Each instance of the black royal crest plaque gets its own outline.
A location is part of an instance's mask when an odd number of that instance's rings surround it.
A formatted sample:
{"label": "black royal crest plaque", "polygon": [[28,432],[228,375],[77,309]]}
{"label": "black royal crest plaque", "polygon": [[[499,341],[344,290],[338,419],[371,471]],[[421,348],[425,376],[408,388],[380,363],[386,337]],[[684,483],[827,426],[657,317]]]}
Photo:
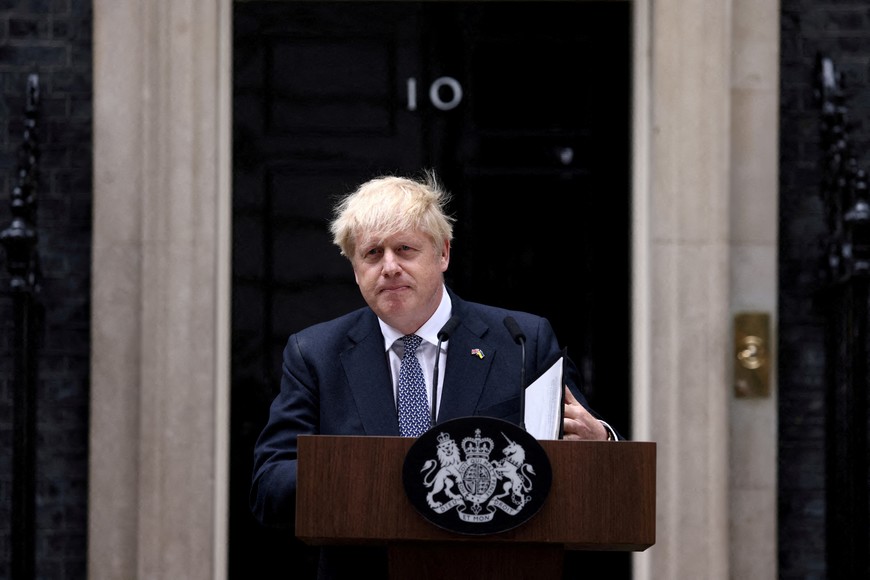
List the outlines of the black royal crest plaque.
{"label": "black royal crest plaque", "polygon": [[481,416],[454,419],[437,425],[420,436],[407,452],[403,466],[403,485],[410,502],[422,516],[437,526],[456,533],[478,535],[494,534],[512,529],[526,522],[539,511],[548,495],[552,482],[552,470],[547,454],[535,438],[515,424],[499,419]]}

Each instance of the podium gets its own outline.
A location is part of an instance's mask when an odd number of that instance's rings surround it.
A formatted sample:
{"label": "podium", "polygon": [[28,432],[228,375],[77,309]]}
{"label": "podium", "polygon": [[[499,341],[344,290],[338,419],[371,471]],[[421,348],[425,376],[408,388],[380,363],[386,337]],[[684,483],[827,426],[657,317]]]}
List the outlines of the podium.
{"label": "podium", "polygon": [[424,580],[470,577],[481,579],[562,579],[564,550],[617,551],[643,551],[655,543],[655,442],[539,441],[551,463],[553,480],[549,495],[538,513],[516,528],[489,535],[465,535],[442,529],[424,518],[411,504],[403,487],[402,466],[414,438],[392,437],[305,435],[298,437],[296,536],[309,545],[378,545],[387,547],[390,579],[418,578]]}

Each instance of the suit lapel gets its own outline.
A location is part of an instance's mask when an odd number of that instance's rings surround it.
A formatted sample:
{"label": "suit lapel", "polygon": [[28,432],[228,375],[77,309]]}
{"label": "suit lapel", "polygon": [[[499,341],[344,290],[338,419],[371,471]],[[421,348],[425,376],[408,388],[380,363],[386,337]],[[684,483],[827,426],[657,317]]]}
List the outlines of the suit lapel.
{"label": "suit lapel", "polygon": [[[478,406],[490,368],[496,354],[495,344],[487,341],[484,337],[488,329],[487,325],[475,317],[469,319],[467,315],[448,342],[447,361],[440,409],[438,415],[438,423],[455,418],[472,415]],[[473,351],[479,352],[483,357]]]}
{"label": "suit lapel", "polygon": [[[352,344],[340,357],[366,435],[398,436],[398,425],[391,377],[383,342],[383,337],[373,312],[369,311],[347,335]],[[466,307],[463,301],[451,293],[454,313],[460,316],[462,322],[449,340],[447,361],[438,416],[439,422],[474,414],[478,408],[482,393],[497,353],[497,343],[486,340],[490,327]],[[380,360],[380,365],[371,363]],[[483,355],[475,354],[476,349]]]}
{"label": "suit lapel", "polygon": [[341,362],[366,435],[398,436],[398,425],[391,378],[382,336],[375,315],[365,316],[362,322],[348,333],[348,338],[356,344],[341,354]]}

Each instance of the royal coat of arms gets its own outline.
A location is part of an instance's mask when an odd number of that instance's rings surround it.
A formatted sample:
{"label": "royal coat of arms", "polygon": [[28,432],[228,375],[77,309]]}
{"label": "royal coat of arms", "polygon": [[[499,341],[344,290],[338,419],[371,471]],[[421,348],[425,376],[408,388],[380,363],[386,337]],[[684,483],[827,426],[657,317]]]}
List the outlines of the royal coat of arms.
{"label": "royal coat of arms", "polygon": [[488,533],[514,527],[534,514],[548,492],[551,479],[548,460],[536,440],[513,424],[490,418],[468,418],[454,420],[435,427],[417,441],[406,459],[404,478],[409,497],[421,513],[438,525],[466,533]]}

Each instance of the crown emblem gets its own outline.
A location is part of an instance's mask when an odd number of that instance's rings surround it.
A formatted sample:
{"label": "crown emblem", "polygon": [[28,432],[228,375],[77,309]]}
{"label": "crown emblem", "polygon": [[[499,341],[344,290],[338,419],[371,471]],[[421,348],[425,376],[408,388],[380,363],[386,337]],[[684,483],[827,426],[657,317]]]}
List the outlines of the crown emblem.
{"label": "crown emblem", "polygon": [[475,429],[475,434],[474,438],[466,437],[462,440],[462,447],[467,460],[479,458],[484,459],[488,459],[494,447],[494,443],[492,439],[487,437],[481,437],[481,433],[480,429]]}

